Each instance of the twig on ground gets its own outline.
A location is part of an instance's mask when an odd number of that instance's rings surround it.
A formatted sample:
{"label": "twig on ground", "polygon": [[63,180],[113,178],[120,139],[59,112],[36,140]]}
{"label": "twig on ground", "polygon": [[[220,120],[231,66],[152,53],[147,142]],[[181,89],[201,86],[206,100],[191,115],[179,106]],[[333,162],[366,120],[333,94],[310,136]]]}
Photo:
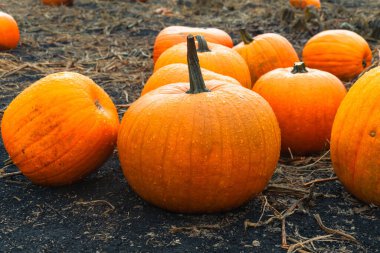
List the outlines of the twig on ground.
{"label": "twig on ground", "polygon": [[356,238],[342,231],[329,228],[324,225],[319,215],[320,214],[315,214],[314,217],[316,220],[321,229],[327,233],[333,235],[339,235],[347,239],[348,240],[352,241],[356,243],[359,243]]}
{"label": "twig on ground", "polygon": [[287,253],[292,253],[297,251],[300,247],[302,248],[306,245],[304,244],[312,243],[310,242],[321,240],[332,237],[333,235],[330,234],[328,235],[317,236],[304,241],[299,242],[295,244],[290,245],[288,249]]}
{"label": "twig on ground", "polygon": [[9,177],[22,174],[21,171],[15,171],[17,172],[12,172],[8,173],[0,174],[0,179]]}
{"label": "twig on ground", "polygon": [[289,245],[287,243],[286,225],[286,219],[284,219],[286,218],[282,219],[282,226],[281,230],[282,229],[281,235],[282,239],[281,242],[281,247],[284,249],[288,249]]}
{"label": "twig on ground", "polygon": [[291,187],[284,185],[276,184],[272,184],[267,187],[266,191],[276,192],[289,193],[296,193],[296,195],[304,194],[308,194],[309,192],[309,191],[304,189]]}
{"label": "twig on ground", "polygon": [[132,104],[133,103],[129,103],[127,104],[119,104],[115,106],[118,108],[129,108]]}
{"label": "twig on ground", "polygon": [[219,229],[222,227],[218,224],[212,224],[210,225],[203,225],[195,226],[183,227],[171,226],[170,230],[170,233],[187,232],[198,231],[203,229],[206,230],[215,229]]}
{"label": "twig on ground", "polygon": [[339,180],[338,179],[338,177],[333,177],[329,178],[321,178],[313,180],[303,184],[304,186],[308,186],[313,184],[326,182],[333,181]]}
{"label": "twig on ground", "polygon": [[301,166],[296,166],[286,165],[282,165],[280,166],[288,168],[303,169],[313,167],[315,165],[319,162],[330,153],[330,150],[327,151],[314,162],[313,163]]}
{"label": "twig on ground", "polygon": [[90,201],[83,201],[73,202],[78,205],[83,205],[85,206],[90,205],[101,204],[105,204],[109,206],[111,208],[103,213],[104,214],[106,214],[111,211],[115,210],[115,206],[114,206],[109,202],[105,200],[94,200]]}

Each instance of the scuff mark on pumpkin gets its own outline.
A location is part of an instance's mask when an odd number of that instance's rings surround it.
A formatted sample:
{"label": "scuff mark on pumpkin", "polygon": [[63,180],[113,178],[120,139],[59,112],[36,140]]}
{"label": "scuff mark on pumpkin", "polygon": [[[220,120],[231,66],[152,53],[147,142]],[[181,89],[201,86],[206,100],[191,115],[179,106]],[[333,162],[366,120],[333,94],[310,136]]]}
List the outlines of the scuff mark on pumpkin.
{"label": "scuff mark on pumpkin", "polygon": [[376,136],[376,132],[377,131],[373,130],[368,134],[372,137],[375,137]]}
{"label": "scuff mark on pumpkin", "polygon": [[95,105],[99,110],[103,111],[104,109],[98,100],[95,100]]}

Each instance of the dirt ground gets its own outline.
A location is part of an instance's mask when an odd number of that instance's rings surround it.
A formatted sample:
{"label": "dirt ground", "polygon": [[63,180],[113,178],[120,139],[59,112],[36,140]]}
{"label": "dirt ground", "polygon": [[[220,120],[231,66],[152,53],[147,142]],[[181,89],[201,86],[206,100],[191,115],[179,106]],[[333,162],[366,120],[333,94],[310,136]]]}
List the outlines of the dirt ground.
{"label": "dirt ground", "polygon": [[[313,157],[282,158],[268,187],[262,194],[240,208],[226,213],[210,215],[189,215],[175,214],[161,210],[141,200],[129,187],[122,174],[116,151],[109,161],[98,171],[75,185],[57,188],[36,187],[21,175],[0,178],[0,252],[287,252],[380,252],[380,208],[360,202],[350,195],[334,177],[328,151]],[[307,39],[322,29],[341,28],[354,30],[367,39],[376,54],[374,61],[378,61],[377,50],[380,40],[380,1],[338,0],[322,1],[322,13],[297,11],[289,7],[287,0],[220,1],[158,0],[149,0],[145,3],[130,1],[94,0],[75,0],[75,6],[54,8],[43,6],[36,0],[0,0],[0,9],[13,15],[19,23],[22,39],[18,49],[0,53],[0,119],[8,103],[24,88],[47,74],[62,71],[75,71],[89,76],[109,93],[116,105],[124,105],[132,102],[138,98],[144,83],[152,72],[152,52],[155,35],[165,26],[172,25],[214,26],[223,29],[233,37],[235,43],[239,42],[238,29],[243,25],[253,35],[268,32],[277,32],[289,38],[299,54]],[[0,168],[8,157],[0,141]],[[333,178],[326,182],[303,185],[318,178]],[[17,171],[15,167],[10,166],[0,171],[0,175]],[[126,109],[119,106],[120,117]],[[317,223],[319,216],[323,224]]]}

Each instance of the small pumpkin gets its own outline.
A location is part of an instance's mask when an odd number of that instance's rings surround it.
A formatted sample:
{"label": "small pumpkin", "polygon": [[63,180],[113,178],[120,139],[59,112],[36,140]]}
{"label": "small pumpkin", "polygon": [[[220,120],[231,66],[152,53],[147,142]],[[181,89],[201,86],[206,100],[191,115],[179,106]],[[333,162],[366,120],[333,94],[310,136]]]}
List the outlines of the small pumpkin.
{"label": "small pumpkin", "polygon": [[335,75],[343,81],[348,81],[352,79],[362,72],[367,66],[371,65],[372,57],[372,53],[368,44],[362,37],[354,32],[347,30],[328,30],[319,33],[311,38],[306,44],[303,50],[303,60],[308,67],[318,69],[329,72]]}
{"label": "small pumpkin", "polygon": [[169,48],[179,43],[186,42],[186,38],[188,34],[196,35],[200,35],[204,36],[207,41],[214,43],[223,45],[232,48],[233,46],[233,42],[231,38],[227,33],[222,30],[215,28],[204,28],[181,26],[169,26],[160,31],[155,40],[153,52],[153,59],[155,63],[161,54]]}
{"label": "small pumpkin", "polygon": [[321,6],[320,0],[289,0],[289,2],[292,6],[297,8],[304,9],[309,6],[312,6],[320,10]]}
{"label": "small pumpkin", "polygon": [[276,118],[268,103],[258,94],[238,85],[219,80],[209,80],[204,82],[199,65],[193,36],[188,36],[188,48],[190,83],[179,83],[166,85],[148,93],[134,102],[123,117],[118,136],[118,152],[124,174],[130,186],[145,200],[167,210],[188,213],[206,213],[228,210],[241,205],[263,190],[273,173],[279,157],[280,147],[280,133]]}
{"label": "small pumpkin", "polygon": [[297,53],[289,41],[284,37],[278,34],[272,33],[261,34],[253,38],[247,33],[245,29],[241,29],[240,31],[243,42],[235,46],[233,49],[243,57],[247,63],[250,71],[252,85],[264,74],[277,68],[291,67],[295,62],[299,61]]}
{"label": "small pumpkin", "polygon": [[103,164],[113,151],[116,143],[119,121],[116,109],[112,101],[102,88],[97,85],[90,79],[80,74],[69,72],[62,72],[49,75],[34,83],[19,94],[9,105],[4,113],[1,125],[1,132],[4,145],[12,161],[26,177],[36,184],[54,186],[70,184],[79,180]]}
{"label": "small pumpkin", "polygon": [[[169,84],[183,82],[189,82],[188,64],[176,63],[174,64],[170,64],[163,67],[156,71],[147,81],[141,93],[143,95],[150,91],[162,86]],[[231,83],[238,85],[241,85],[237,80],[231,77],[215,73],[206,69],[201,68],[202,75],[205,80],[219,80]]]}
{"label": "small pumpkin", "polygon": [[16,48],[19,42],[20,38],[20,34],[19,29],[17,23],[14,18],[10,15],[1,11],[0,12],[0,50],[7,50]]}
{"label": "small pumpkin", "polygon": [[63,5],[68,6],[72,6],[73,4],[73,0],[42,0],[42,3],[46,5],[55,6],[59,6]]}
{"label": "small pumpkin", "polygon": [[340,80],[330,73],[314,69],[306,68],[302,61],[294,64],[294,68],[282,68],[274,70],[262,76],[256,83],[252,90],[255,91],[266,99],[274,110],[280,126],[281,134],[282,153],[289,153],[289,148],[292,154],[302,155],[314,153],[327,149],[334,117],[339,105],[346,94],[346,89]]}
{"label": "small pumpkin", "polygon": [[[244,59],[236,52],[232,49],[219,44],[209,43],[205,40],[203,36],[198,35],[196,36],[198,43],[198,55],[201,67],[219,74],[229,76],[235,78],[243,86],[247,88],[251,88],[251,80],[248,66]],[[181,43],[170,48],[163,53],[157,61],[154,67],[154,72],[164,66],[175,63],[187,63],[187,48],[186,43]]]}
{"label": "small pumpkin", "polygon": [[380,109],[379,105],[380,97],[380,67],[376,67],[368,71],[355,82],[342,102],[337,112],[332,129],[331,142],[331,158],[333,167],[336,174],[339,179],[348,191],[362,201],[380,206],[380,141],[379,137],[380,127]]}

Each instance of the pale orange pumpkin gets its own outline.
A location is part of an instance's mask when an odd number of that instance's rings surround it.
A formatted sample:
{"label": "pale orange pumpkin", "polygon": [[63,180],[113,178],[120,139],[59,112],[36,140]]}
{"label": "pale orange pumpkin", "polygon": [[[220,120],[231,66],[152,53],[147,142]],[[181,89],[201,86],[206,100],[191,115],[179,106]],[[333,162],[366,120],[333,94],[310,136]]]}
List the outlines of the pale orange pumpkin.
{"label": "pale orange pumpkin", "polygon": [[203,35],[207,41],[214,43],[223,45],[231,48],[233,46],[233,42],[231,38],[227,33],[222,30],[215,28],[204,28],[181,26],[169,26],[162,30],[157,36],[154,45],[153,54],[153,58],[154,64],[159,57],[164,51],[173,46],[182,42],[186,42],[186,38],[188,34],[197,35]]}
{"label": "pale orange pumpkin", "polygon": [[[201,36],[196,36],[198,43],[198,54],[200,65],[201,67],[219,74],[229,76],[235,78],[243,86],[247,88],[251,88],[251,80],[248,66],[244,59],[236,52],[232,49],[218,44],[209,43]],[[187,63],[187,48],[186,43],[181,43],[170,48],[163,53],[157,61],[154,67],[154,72],[164,66],[175,63]]]}
{"label": "pale orange pumpkin", "polygon": [[73,0],[42,0],[42,3],[46,5],[54,6],[58,6],[62,5],[71,6],[73,5]]}
{"label": "pale orange pumpkin", "polygon": [[289,3],[293,6],[297,8],[305,9],[306,7],[311,6],[316,7],[314,8],[320,9],[321,7],[321,5],[320,0],[289,0]]}
{"label": "pale orange pumpkin", "polygon": [[4,113],[1,125],[1,132],[4,145],[12,161],[26,177],[36,184],[53,186],[69,184],[79,180],[102,165],[113,151],[116,142],[119,123],[117,111],[112,101],[102,88],[97,85],[90,79],[80,74],[69,72],[62,72],[49,75],[34,83],[19,94],[9,105]]}
{"label": "pale orange pumpkin", "polygon": [[335,75],[343,81],[349,81],[361,73],[366,67],[371,65],[372,57],[372,52],[366,40],[354,32],[346,30],[326,30],[312,37],[306,44],[302,54],[303,60],[308,67],[318,69],[329,72]]}
{"label": "pale orange pumpkin", "polygon": [[376,67],[367,72],[356,81],[342,102],[337,112],[332,129],[331,142],[331,158],[334,170],[339,179],[348,191],[362,201],[380,206],[380,140],[379,136],[380,128],[380,109],[379,105],[380,97],[380,67]]}
{"label": "pale orange pumpkin", "polygon": [[[176,63],[174,64],[170,64],[165,66],[161,68],[157,71],[147,80],[141,93],[143,95],[150,91],[162,86],[169,84],[181,82],[189,82],[189,78],[188,67],[186,64],[180,63]],[[201,70],[204,80],[219,80],[227,82],[236,84],[237,85],[241,85],[237,80],[231,77],[219,74],[202,68]]]}
{"label": "pale orange pumpkin", "polygon": [[289,154],[289,149],[292,154],[301,155],[316,153],[328,149],[332,126],[335,114],[340,104],[346,93],[346,89],[340,80],[330,73],[314,69],[306,68],[303,63],[296,63],[293,68],[280,68],[263,75],[256,83],[253,89],[267,100],[273,109],[279,122],[281,133],[282,152]]}
{"label": "pale orange pumpkin", "polygon": [[261,34],[253,38],[243,29],[240,30],[243,42],[235,46],[233,49],[237,52],[244,58],[248,65],[251,77],[252,86],[262,75],[277,68],[291,67],[295,62],[299,61],[297,53],[289,41],[284,37],[278,34],[272,33]]}
{"label": "pale orange pumpkin", "polygon": [[16,48],[19,42],[20,38],[20,34],[19,29],[17,23],[13,17],[6,13],[0,11],[0,50],[7,50]]}
{"label": "pale orange pumpkin", "polygon": [[218,80],[211,80],[204,82],[199,66],[193,37],[189,35],[188,42],[190,83],[179,83],[166,85],[146,94],[133,103],[123,117],[118,138],[118,151],[122,168],[129,184],[142,198],[162,208],[177,212],[192,213],[205,213],[223,211],[238,207],[263,190],[274,172],[280,152],[280,132],[276,118],[269,104],[258,94],[238,85]]}

